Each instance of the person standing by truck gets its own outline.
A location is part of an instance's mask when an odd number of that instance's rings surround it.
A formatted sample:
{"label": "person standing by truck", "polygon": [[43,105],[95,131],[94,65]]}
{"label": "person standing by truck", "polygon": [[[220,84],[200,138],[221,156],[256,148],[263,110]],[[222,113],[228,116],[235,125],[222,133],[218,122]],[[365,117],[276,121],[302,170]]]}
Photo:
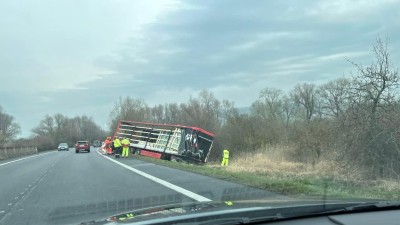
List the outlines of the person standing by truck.
{"label": "person standing by truck", "polygon": [[107,137],[105,141],[104,142],[104,146],[103,150],[104,154],[112,155],[110,154],[112,154],[111,145],[110,147],[111,141],[111,137]]}
{"label": "person standing by truck", "polygon": [[226,148],[225,150],[224,148],[222,156],[223,157],[222,161],[221,166],[228,166],[229,160],[229,152]]}
{"label": "person standing by truck", "polygon": [[119,158],[121,153],[121,142],[119,138],[117,137],[116,136],[113,142],[115,150],[115,158]]}
{"label": "person standing by truck", "polygon": [[121,143],[122,145],[122,158],[126,157],[127,159],[129,150],[130,144],[130,142],[128,138],[124,138]]}

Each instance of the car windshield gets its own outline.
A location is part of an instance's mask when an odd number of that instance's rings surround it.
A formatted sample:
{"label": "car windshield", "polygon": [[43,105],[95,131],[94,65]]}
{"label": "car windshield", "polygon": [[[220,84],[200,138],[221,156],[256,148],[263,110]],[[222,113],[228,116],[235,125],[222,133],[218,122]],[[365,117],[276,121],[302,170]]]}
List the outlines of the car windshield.
{"label": "car windshield", "polygon": [[229,223],[236,212],[240,223],[252,222],[250,211],[261,212],[279,221],[288,211],[303,215],[342,208],[355,209],[348,204],[380,203],[400,200],[400,26],[400,0],[369,1],[339,0],[300,1],[286,0],[252,1],[228,0],[81,0],[77,1],[63,0],[0,0],[0,224],[78,224],[92,221],[115,222],[129,220],[174,219],[176,215],[184,216],[223,212]]}

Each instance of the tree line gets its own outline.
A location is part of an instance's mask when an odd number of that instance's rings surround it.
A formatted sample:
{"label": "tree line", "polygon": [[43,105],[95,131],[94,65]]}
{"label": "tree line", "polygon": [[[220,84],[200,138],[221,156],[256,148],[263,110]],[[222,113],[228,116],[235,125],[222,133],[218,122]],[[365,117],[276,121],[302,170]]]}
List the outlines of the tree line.
{"label": "tree line", "polygon": [[39,146],[44,149],[51,149],[57,146],[58,144],[63,142],[68,143],[69,146],[73,146],[77,141],[82,140],[86,140],[90,142],[97,140],[104,140],[106,132],[101,129],[101,127],[94,122],[92,117],[89,117],[85,115],[81,116],[77,116],[70,118],[61,114],[56,114],[52,116],[48,115],[40,121],[39,125],[32,130],[34,136],[33,139],[34,142],[39,143]]}
{"label": "tree line", "polygon": [[12,116],[4,112],[0,112],[0,126],[2,131],[6,131],[0,133],[0,146],[24,147],[31,146],[37,146],[39,151],[55,149],[59,143],[68,143],[69,146],[73,146],[78,140],[86,140],[90,141],[97,140],[103,140],[107,133],[101,129],[93,120],[93,118],[85,115],[81,116],[77,116],[70,118],[64,115],[58,113],[53,115],[46,115],[32,131],[31,137],[27,138],[22,138],[16,139],[16,137],[20,132],[20,128],[19,124],[15,122]]}
{"label": "tree line", "polygon": [[[242,152],[255,152],[268,146],[284,146],[290,149],[286,156],[288,160],[307,163],[313,165],[323,160],[331,160],[349,171],[355,171],[369,178],[385,177],[397,179],[400,175],[400,128],[400,107],[398,70],[392,65],[386,40],[382,40],[378,37],[372,51],[373,63],[367,66],[345,59],[356,68],[349,76],[330,81],[323,84],[299,83],[290,91],[267,87],[260,91],[259,96],[251,105],[248,113],[241,112],[232,101],[217,99],[212,92],[204,90],[184,103],[169,103],[150,106],[142,99],[130,97],[119,97],[110,113],[109,126],[110,133],[114,131],[120,119],[126,120],[172,124],[180,124],[200,127],[217,134],[209,160],[220,160],[222,149],[227,148],[231,151],[232,157],[239,157]],[[71,118],[58,114],[51,116],[46,116],[33,131],[33,138],[19,141],[33,141],[44,149],[49,148],[60,142],[73,143],[79,139],[104,139],[106,133],[87,116],[79,116]],[[11,116],[0,110],[0,141],[6,142],[14,137],[20,129]]]}
{"label": "tree line", "polygon": [[347,59],[356,68],[349,76],[330,81],[320,85],[309,83],[300,83],[288,92],[278,89],[268,87],[260,91],[258,99],[252,103],[249,113],[242,113],[234,106],[234,102],[216,99],[213,93],[206,90],[201,91],[197,97],[192,97],[185,103],[172,103],[149,106],[143,100],[130,97],[120,98],[110,114],[110,129],[114,130],[119,119],[138,121],[146,121],[170,124],[182,124],[192,126],[197,126],[215,133],[216,138],[210,160],[219,160],[222,149],[229,148],[233,157],[238,157],[243,152],[255,152],[270,145],[281,146],[289,146],[291,150],[287,156],[289,160],[308,163],[314,165],[323,159],[335,161],[340,166],[351,171],[357,171],[363,176],[371,178],[381,177],[398,178],[400,174],[400,100],[398,94],[399,80],[398,71],[391,63],[388,49],[387,41],[379,38],[373,46],[373,63],[367,67]]}

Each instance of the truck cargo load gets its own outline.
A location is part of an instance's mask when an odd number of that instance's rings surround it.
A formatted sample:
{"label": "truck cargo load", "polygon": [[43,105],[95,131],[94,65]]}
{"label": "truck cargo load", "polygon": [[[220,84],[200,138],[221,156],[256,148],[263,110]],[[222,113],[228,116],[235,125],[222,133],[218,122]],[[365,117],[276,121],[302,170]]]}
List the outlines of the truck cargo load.
{"label": "truck cargo load", "polygon": [[162,159],[192,162],[207,162],[207,160],[211,150],[215,135],[210,132],[197,127],[186,126],[182,125],[174,125],[126,121],[122,120],[118,124],[113,139],[118,136],[120,139],[127,138],[131,141],[130,147],[131,152],[145,156]]}

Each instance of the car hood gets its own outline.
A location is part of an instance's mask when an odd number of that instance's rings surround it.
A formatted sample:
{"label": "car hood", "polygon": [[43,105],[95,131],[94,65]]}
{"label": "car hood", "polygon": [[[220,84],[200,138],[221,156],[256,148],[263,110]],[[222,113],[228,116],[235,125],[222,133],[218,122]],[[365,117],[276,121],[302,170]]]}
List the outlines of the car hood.
{"label": "car hood", "polygon": [[268,216],[272,218],[279,218],[287,212],[296,212],[300,215],[291,215],[294,216],[301,216],[303,212],[305,215],[316,214],[328,211],[333,211],[357,205],[366,204],[372,200],[359,201],[361,200],[328,200],[315,200],[311,199],[301,200],[261,200],[239,201],[210,202],[202,203],[193,202],[152,207],[135,210],[119,214],[95,221],[82,222],[81,225],[92,224],[100,225],[105,224],[175,224],[218,220],[230,218],[247,218],[252,215],[256,216],[257,212],[263,212],[259,215]]}

